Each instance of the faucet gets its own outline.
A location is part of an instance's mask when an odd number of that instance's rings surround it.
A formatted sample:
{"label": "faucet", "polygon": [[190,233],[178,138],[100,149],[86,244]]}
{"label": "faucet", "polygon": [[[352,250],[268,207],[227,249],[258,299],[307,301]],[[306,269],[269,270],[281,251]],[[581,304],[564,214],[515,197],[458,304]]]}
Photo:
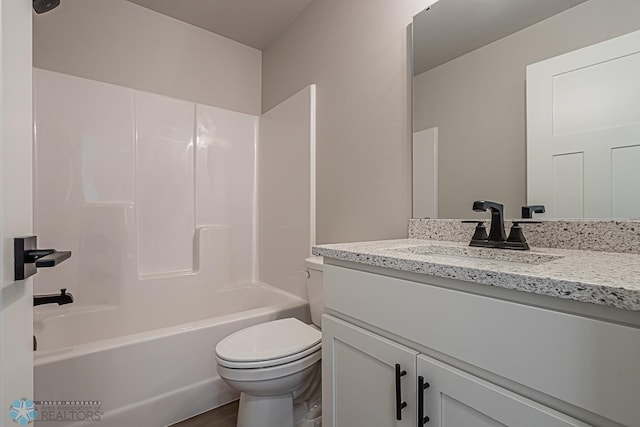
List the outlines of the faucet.
{"label": "faucet", "polygon": [[[539,224],[539,221],[513,221],[508,238],[506,235],[504,223],[504,214],[503,205],[497,202],[485,201],[474,201],[472,210],[481,212],[491,210],[491,225],[488,237],[484,225],[484,221],[462,221],[465,223],[478,223],[469,246],[503,249],[526,250],[530,249],[523,234],[521,224]],[[539,205],[531,208],[540,209]]]}
{"label": "faucet", "polygon": [[34,295],[33,300],[33,305],[36,306],[46,304],[52,304],[56,303],[59,305],[63,305],[73,303],[74,299],[72,294],[66,292],[66,288],[62,288],[60,294]]}
{"label": "faucet", "polygon": [[507,238],[504,226],[504,206],[499,203],[488,201],[475,201],[473,204],[473,211],[482,212],[489,210],[491,211],[491,221],[490,230],[488,238],[488,242],[499,243],[505,242]]}

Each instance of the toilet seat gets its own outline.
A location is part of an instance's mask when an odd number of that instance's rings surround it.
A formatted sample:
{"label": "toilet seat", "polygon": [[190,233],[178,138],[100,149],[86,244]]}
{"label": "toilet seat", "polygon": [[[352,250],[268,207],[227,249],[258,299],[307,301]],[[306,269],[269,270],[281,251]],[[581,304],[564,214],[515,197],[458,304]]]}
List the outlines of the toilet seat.
{"label": "toilet seat", "polygon": [[221,340],[216,347],[216,358],[219,364],[228,368],[245,369],[266,368],[290,363],[320,352],[322,335],[319,330],[294,318],[287,318],[255,325],[236,332]]}
{"label": "toilet seat", "polygon": [[230,368],[223,365],[219,364],[217,369],[220,376],[226,380],[241,382],[257,382],[273,380],[301,373],[305,370],[312,367],[321,360],[321,351],[317,350],[307,356],[289,363],[273,366],[255,369],[244,369]]}
{"label": "toilet seat", "polygon": [[294,362],[316,352],[321,352],[321,343],[319,343],[299,353],[293,354],[282,358],[250,362],[235,362],[224,359],[217,355],[216,356],[216,360],[219,365],[229,368],[238,369],[248,369],[265,368],[283,365],[289,363]]}

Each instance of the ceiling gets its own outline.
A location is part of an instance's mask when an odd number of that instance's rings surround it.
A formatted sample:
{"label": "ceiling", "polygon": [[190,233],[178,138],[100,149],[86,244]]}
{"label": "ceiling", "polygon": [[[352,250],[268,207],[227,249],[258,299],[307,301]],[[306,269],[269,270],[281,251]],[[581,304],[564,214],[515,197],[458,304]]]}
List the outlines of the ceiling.
{"label": "ceiling", "polygon": [[310,4],[312,0],[128,0],[150,9],[261,50],[265,48]]}
{"label": "ceiling", "polygon": [[415,16],[413,23],[414,65],[414,75],[417,75],[520,30],[562,12],[586,1],[585,0],[447,0],[435,3],[428,9]]}

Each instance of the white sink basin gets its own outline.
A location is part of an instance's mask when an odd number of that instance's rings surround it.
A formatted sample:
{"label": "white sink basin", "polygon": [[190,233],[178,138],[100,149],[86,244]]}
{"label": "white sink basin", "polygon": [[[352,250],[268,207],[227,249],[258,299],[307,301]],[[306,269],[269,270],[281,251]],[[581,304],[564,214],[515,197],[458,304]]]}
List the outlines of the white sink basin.
{"label": "white sink basin", "polygon": [[538,265],[564,258],[562,256],[520,251],[488,248],[465,247],[430,245],[424,245],[405,248],[393,249],[393,251],[422,255],[432,255],[463,258],[470,258],[491,260],[534,265]]}

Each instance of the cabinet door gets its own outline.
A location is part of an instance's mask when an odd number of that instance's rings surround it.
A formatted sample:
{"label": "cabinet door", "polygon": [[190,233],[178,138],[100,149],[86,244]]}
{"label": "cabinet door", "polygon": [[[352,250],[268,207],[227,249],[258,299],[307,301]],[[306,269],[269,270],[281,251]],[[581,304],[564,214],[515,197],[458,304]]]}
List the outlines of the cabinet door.
{"label": "cabinet door", "polygon": [[[322,324],[323,328],[323,427],[415,427],[416,395],[416,352],[398,344],[328,315],[324,315]],[[396,374],[396,365],[400,366],[401,377]],[[400,390],[395,390],[398,383]]]}
{"label": "cabinet door", "polygon": [[418,392],[418,399],[422,397],[424,404],[424,416],[429,417],[429,421],[417,424],[435,427],[489,427],[497,426],[520,427],[542,426],[547,427],[587,427],[588,425],[481,379],[423,355],[417,357],[417,372],[429,385],[423,392],[423,397]]}

